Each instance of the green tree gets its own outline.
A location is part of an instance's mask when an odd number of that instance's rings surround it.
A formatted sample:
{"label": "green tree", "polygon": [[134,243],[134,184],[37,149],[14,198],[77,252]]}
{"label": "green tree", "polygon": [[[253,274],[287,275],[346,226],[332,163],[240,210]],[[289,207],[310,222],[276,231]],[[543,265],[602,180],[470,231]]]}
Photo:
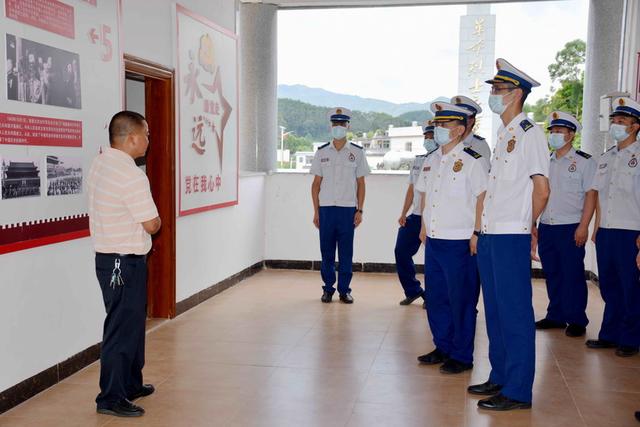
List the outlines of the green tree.
{"label": "green tree", "polygon": [[586,44],[583,40],[577,39],[565,44],[564,48],[558,52],[555,57],[555,63],[548,67],[549,73],[552,80],[562,82],[566,80],[574,81],[579,80],[583,80],[584,76],[583,67],[586,56]]}

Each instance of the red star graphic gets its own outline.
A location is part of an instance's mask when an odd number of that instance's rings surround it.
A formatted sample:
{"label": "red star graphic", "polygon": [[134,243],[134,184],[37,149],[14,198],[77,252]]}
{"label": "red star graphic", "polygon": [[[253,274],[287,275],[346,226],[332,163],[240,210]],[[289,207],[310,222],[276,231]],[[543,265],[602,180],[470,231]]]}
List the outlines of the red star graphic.
{"label": "red star graphic", "polygon": [[212,85],[203,84],[202,86],[204,87],[213,94],[218,93],[221,103],[222,112],[221,129],[214,129],[219,152],[220,167],[222,171],[223,147],[224,130],[232,112],[232,107],[222,93],[222,88],[220,68],[219,66],[216,70],[214,81]]}

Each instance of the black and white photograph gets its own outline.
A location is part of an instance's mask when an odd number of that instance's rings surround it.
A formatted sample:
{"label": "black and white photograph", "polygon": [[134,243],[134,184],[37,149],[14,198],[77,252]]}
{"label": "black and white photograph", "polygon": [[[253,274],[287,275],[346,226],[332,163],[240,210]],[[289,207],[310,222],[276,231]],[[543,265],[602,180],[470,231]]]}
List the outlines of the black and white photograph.
{"label": "black and white photograph", "polygon": [[37,158],[16,158],[2,157],[0,165],[2,193],[2,200],[8,199],[41,196],[40,164]]}
{"label": "black and white photograph", "polygon": [[66,157],[47,155],[47,196],[55,196],[77,194],[82,193],[82,185],[83,177],[82,162],[80,158],[76,157]]}
{"label": "black and white photograph", "polygon": [[78,54],[11,35],[6,34],[6,59],[5,63],[7,96],[9,100],[72,108],[81,109],[81,94],[80,59]]}

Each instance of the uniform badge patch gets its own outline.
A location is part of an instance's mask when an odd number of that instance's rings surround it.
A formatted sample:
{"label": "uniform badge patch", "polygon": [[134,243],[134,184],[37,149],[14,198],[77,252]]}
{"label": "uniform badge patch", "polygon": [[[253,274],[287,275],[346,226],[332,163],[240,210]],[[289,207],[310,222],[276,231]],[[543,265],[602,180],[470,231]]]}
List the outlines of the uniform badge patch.
{"label": "uniform badge patch", "polygon": [[331,159],[328,158],[321,158],[321,163],[327,162]]}
{"label": "uniform badge patch", "polygon": [[507,148],[507,152],[510,153],[515,149],[516,142],[515,138],[512,138],[512,139],[508,141]]}
{"label": "uniform badge patch", "polygon": [[573,163],[569,166],[568,171],[573,173],[574,172],[576,171],[576,165],[577,164]]}
{"label": "uniform badge patch", "polygon": [[634,157],[629,161],[628,165],[629,167],[634,168],[637,166],[638,162],[637,158]]}
{"label": "uniform badge patch", "polygon": [[603,169],[607,167],[607,163],[604,163],[599,165],[599,169]]}
{"label": "uniform badge patch", "polygon": [[350,153],[349,156],[349,160],[352,162],[354,162],[356,159],[355,155],[352,153]]}
{"label": "uniform badge patch", "polygon": [[430,171],[431,169],[431,167],[429,166],[425,167],[424,167],[423,171],[426,172]]}
{"label": "uniform badge patch", "polygon": [[458,172],[462,170],[463,166],[463,162],[460,159],[455,162],[453,167],[453,171],[457,173]]}

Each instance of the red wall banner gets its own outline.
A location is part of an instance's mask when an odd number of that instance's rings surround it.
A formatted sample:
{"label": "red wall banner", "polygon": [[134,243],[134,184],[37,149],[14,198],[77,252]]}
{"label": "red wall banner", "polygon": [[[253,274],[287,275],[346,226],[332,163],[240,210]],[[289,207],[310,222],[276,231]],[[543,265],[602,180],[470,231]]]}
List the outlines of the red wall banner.
{"label": "red wall banner", "polygon": [[82,147],[82,122],[78,121],[57,119],[44,117],[30,116],[0,113],[0,144],[44,146],[73,147]]}
{"label": "red wall banner", "polygon": [[43,29],[75,40],[74,8],[66,4],[56,0],[5,0],[5,5],[6,17],[17,21]]}

